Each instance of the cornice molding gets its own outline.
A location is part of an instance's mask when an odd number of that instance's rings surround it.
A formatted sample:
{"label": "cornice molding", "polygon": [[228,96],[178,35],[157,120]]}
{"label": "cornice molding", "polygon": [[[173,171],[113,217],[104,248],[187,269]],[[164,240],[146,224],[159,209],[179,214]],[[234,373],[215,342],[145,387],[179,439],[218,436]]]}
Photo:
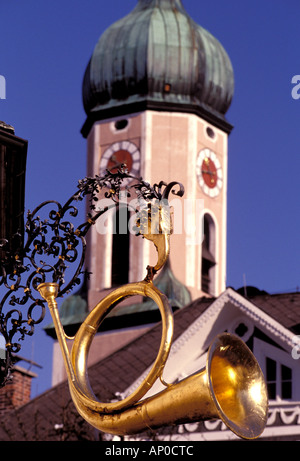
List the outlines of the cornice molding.
{"label": "cornice molding", "polygon": [[286,328],[252,302],[249,300],[243,297],[230,288],[229,288],[220,296],[226,295],[227,300],[239,308],[242,312],[253,320],[253,322],[259,325],[264,329],[268,331],[271,335],[275,336],[280,342],[285,344],[288,348],[294,346],[293,339],[295,334]]}

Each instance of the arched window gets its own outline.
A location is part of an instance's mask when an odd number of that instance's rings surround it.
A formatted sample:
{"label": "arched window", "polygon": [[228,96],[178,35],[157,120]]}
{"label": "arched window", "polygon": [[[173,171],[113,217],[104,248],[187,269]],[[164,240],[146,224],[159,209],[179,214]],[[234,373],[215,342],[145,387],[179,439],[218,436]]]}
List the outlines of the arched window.
{"label": "arched window", "polygon": [[202,246],[202,262],[201,283],[202,291],[209,294],[213,294],[215,286],[215,267],[216,263],[215,256],[215,225],[213,219],[207,212],[204,216],[204,221],[203,226],[204,236]]}
{"label": "arched window", "polygon": [[112,287],[117,286],[128,283],[129,279],[129,253],[130,235],[128,227],[129,215],[128,208],[121,205],[116,211],[113,218],[113,231],[112,254],[111,277],[111,283]]}

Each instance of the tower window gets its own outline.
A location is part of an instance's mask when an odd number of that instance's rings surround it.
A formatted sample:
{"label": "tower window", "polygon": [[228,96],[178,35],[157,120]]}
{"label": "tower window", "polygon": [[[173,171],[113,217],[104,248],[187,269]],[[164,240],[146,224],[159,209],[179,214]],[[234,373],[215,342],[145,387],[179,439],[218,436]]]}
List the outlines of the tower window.
{"label": "tower window", "polygon": [[216,135],[214,130],[210,127],[207,127],[206,132],[209,137],[213,139],[214,139]]}
{"label": "tower window", "polygon": [[129,282],[129,254],[130,234],[128,229],[129,213],[127,207],[119,207],[114,215],[113,230],[112,259],[111,278],[111,282],[112,286],[118,286]]}
{"label": "tower window", "polygon": [[214,290],[214,283],[215,271],[214,269],[216,264],[215,257],[215,226],[213,220],[209,214],[204,214],[204,236],[202,246],[202,263],[201,284],[202,290],[206,293],[212,294]]}
{"label": "tower window", "polygon": [[119,120],[115,122],[115,129],[118,130],[122,130],[126,128],[128,124],[128,120],[126,119],[121,119],[123,120]]}

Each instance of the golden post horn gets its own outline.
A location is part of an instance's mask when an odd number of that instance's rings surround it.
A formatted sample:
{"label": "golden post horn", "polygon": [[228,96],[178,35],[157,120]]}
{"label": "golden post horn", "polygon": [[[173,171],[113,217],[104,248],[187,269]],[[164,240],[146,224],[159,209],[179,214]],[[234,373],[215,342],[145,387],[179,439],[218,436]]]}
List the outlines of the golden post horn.
{"label": "golden post horn", "polygon": [[[156,289],[152,282],[142,282],[126,285],[112,292],[94,308],[83,323],[75,336],[71,353],[69,353],[66,341],[67,337],[61,324],[55,298],[57,294],[58,286],[52,282],[39,285],[39,291],[48,304],[62,352],[67,372],[70,391],[74,403],[81,416],[91,425],[104,432],[120,435],[128,435],[159,427],[212,419],[220,419],[237,435],[246,439],[253,439],[262,434],[266,424],[268,405],[266,384],[260,368],[253,354],[238,337],[226,333],[218,336],[213,342],[209,349],[206,368],[176,384],[170,385],[160,393],[140,401],[157,379],[161,378],[171,345],[173,329],[173,316],[166,297]],[[102,403],[97,400],[90,386],[87,373],[87,360],[89,348],[101,322],[112,306],[123,298],[136,294],[151,297],[159,306],[162,316],[162,337],[159,352],[151,370],[140,386],[131,395],[119,402]]]}
{"label": "golden post horn", "polygon": [[[158,379],[165,385],[162,375],[171,348],[173,333],[173,314],[167,298],[153,285],[153,276],[164,264],[169,254],[169,231],[163,227],[165,222],[162,215],[162,231],[158,234],[144,232],[144,237],[150,240],[154,243],[158,253],[158,261],[154,267],[148,267],[148,274],[144,281],[125,285],[113,291],[96,305],[79,328],[74,338],[68,338],[61,323],[56,301],[59,287],[54,283],[43,283],[38,288],[41,295],[48,303],[65,364],[70,392],[74,403],[80,415],[93,426],[103,432],[120,435],[130,435],[161,427],[211,419],[221,419],[229,429],[242,438],[251,439],[257,438],[263,431],[266,424],[268,409],[267,389],[262,372],[253,354],[243,342],[235,336],[226,333],[218,336],[209,348],[206,368],[176,384],[167,385],[163,391],[151,397],[142,399]],[[106,315],[123,299],[135,295],[149,297],[156,303],[160,311],[162,320],[162,337],[157,357],[147,375],[135,391],[121,401],[105,403],[100,402],[93,393],[88,379],[87,364],[88,353],[93,339]],[[74,339],[70,354],[67,344],[67,339]],[[146,231],[149,226],[145,217]],[[156,214],[155,219],[161,218]]]}

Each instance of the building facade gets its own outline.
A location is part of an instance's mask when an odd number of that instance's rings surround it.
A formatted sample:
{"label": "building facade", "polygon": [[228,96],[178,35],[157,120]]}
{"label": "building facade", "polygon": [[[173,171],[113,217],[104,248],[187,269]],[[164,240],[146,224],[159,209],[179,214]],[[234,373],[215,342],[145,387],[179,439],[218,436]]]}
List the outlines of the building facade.
{"label": "building facade", "polygon": [[[107,170],[117,172],[123,163],[134,177],[141,177],[150,184],[177,182],[183,184],[185,191],[183,198],[169,197],[173,216],[173,230],[168,268],[161,277],[169,277],[167,295],[170,299],[175,291],[174,285],[181,284],[179,299],[172,300],[174,310],[201,296],[219,296],[226,287],[227,170],[228,160],[228,137],[233,127],[226,119],[226,113],[231,103],[234,89],[233,69],[228,55],[218,40],[191,19],[180,0],[139,1],[133,11],[110,26],[99,38],[84,74],[82,93],[86,117],[82,132],[87,141],[87,177],[104,176]],[[130,227],[131,215],[117,209],[105,214],[90,230],[87,243],[86,270],[92,274],[86,285],[85,293],[67,299],[62,307],[62,318],[72,303],[73,318],[64,319],[67,326],[76,323],[84,302],[86,311],[90,311],[106,295],[116,287],[128,283],[144,280],[147,266],[155,263],[156,251],[152,243],[137,237]],[[111,313],[111,324],[104,334],[96,335],[94,349],[102,352],[90,355],[90,364],[145,332],[154,320],[152,311],[142,298],[136,297],[123,301],[117,315]],[[66,377],[58,344],[54,344],[53,385]],[[100,196],[99,208],[109,204],[104,196]],[[56,336],[51,326],[45,330],[51,335]],[[135,198],[132,193],[128,207]],[[160,283],[159,274],[156,283]]]}

